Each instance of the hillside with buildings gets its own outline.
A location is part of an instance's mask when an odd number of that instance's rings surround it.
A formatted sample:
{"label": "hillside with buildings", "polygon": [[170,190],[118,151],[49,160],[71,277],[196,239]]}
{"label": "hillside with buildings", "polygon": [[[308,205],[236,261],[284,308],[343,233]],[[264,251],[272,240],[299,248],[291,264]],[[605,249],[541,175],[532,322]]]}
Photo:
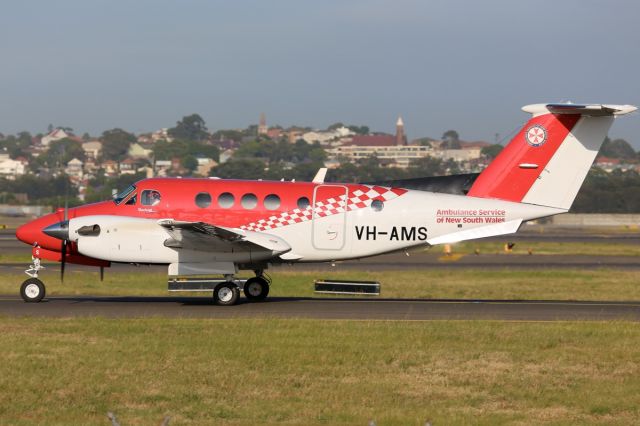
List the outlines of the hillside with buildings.
{"label": "hillside with buildings", "polygon": [[[108,199],[113,191],[141,178],[159,176],[214,176],[226,178],[310,180],[320,166],[329,168],[328,180],[348,182],[385,180],[437,175],[480,172],[501,150],[502,145],[479,141],[463,141],[455,130],[447,130],[440,139],[424,136],[408,138],[403,119],[398,117],[393,134],[371,131],[369,127],[336,123],[323,130],[302,126],[268,126],[265,114],[261,114],[258,124],[242,129],[222,129],[211,133],[199,114],[192,114],[177,122],[176,126],[138,135],[117,128],[103,132],[101,136],[77,135],[69,128],[51,126],[47,133],[34,135],[24,132],[14,135],[0,135],[0,192],[4,203],[59,205],[66,192],[78,203]],[[594,165],[593,179],[587,179],[586,192],[596,194],[604,181],[619,185],[635,185],[640,168],[637,154],[626,141],[607,139]],[[580,209],[590,209],[591,202],[583,198],[577,203]],[[629,179],[614,179],[610,177],[623,175]],[[637,207],[621,206],[624,211]]]}

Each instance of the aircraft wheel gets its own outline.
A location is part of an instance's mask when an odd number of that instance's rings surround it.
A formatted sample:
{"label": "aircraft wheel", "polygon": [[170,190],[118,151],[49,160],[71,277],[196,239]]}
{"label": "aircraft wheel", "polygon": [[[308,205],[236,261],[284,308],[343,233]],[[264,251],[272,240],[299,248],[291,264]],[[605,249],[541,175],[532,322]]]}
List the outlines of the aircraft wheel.
{"label": "aircraft wheel", "polygon": [[237,304],[240,294],[238,286],[232,282],[224,282],[219,284],[218,284],[214,290],[213,299],[214,297],[214,303],[218,305],[227,306]]}
{"label": "aircraft wheel", "polygon": [[28,303],[37,303],[41,301],[45,296],[46,290],[44,283],[40,280],[36,278],[29,278],[22,283],[20,291],[20,294],[23,300]]}
{"label": "aircraft wheel", "polygon": [[244,285],[243,291],[246,298],[250,301],[260,301],[264,300],[267,296],[269,292],[269,284],[265,278],[261,277],[254,277],[249,279],[248,279]]}

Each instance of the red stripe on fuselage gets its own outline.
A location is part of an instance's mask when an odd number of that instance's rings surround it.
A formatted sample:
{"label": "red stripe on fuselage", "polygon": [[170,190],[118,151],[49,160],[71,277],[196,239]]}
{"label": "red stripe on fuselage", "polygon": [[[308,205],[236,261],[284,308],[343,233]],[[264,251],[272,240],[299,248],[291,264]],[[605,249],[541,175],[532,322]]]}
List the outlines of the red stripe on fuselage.
{"label": "red stripe on fuselage", "polygon": [[[405,189],[395,188],[390,189],[358,184],[325,184],[321,199],[314,200],[314,189],[320,184],[301,182],[195,179],[153,178],[136,182],[136,192],[137,198],[135,204],[128,205],[124,202],[117,206],[112,200],[69,209],[68,218],[72,219],[77,217],[93,215],[110,215],[154,219],[154,220],[171,218],[180,221],[190,221],[210,223],[214,225],[262,231],[288,225],[299,221],[286,220],[295,212],[299,211],[298,200],[302,197],[306,197],[309,204],[323,205],[324,210],[321,216],[326,216],[328,209],[324,205],[328,200],[345,194],[344,186],[348,188],[348,206],[353,210],[368,207],[373,199],[388,201],[407,192]],[[43,229],[64,219],[64,211],[57,211],[21,226],[16,233],[19,239],[28,244],[37,243],[40,247],[54,251],[60,251],[61,240],[42,233]],[[154,190],[160,192],[161,200],[157,205],[141,205],[141,193],[146,190]],[[232,193],[235,202],[231,208],[219,207],[218,198],[224,192]],[[245,208],[242,204],[242,196],[252,193],[257,199],[257,205],[253,208]],[[196,205],[196,196],[201,193],[208,193],[211,198],[211,205],[204,207]],[[280,200],[280,205],[270,210],[265,205],[265,197],[276,194]],[[69,248],[71,253],[76,253],[73,245]],[[309,213],[307,221],[312,217]]]}
{"label": "red stripe on fuselage", "polygon": [[[524,197],[556,152],[559,147],[569,134],[579,119],[581,115],[557,114],[545,114],[531,119],[523,128],[478,177],[469,192],[468,196],[487,198],[493,198],[510,201],[520,202]],[[541,146],[533,146],[527,143],[526,136],[527,130],[536,125],[540,125],[545,128],[547,135],[546,141]],[[521,168],[520,164],[536,164],[538,168]]]}

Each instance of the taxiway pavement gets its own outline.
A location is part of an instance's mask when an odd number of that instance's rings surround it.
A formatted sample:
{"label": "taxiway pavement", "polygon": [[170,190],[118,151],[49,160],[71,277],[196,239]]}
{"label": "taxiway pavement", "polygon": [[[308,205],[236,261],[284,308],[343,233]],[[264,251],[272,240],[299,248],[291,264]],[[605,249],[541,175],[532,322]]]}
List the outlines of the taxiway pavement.
{"label": "taxiway pavement", "polygon": [[367,320],[500,320],[523,321],[590,321],[621,320],[640,321],[640,302],[523,301],[513,300],[447,300],[314,298],[276,297],[260,303],[249,303],[242,299],[239,305],[229,307],[213,306],[210,297],[68,297],[58,296],[47,298],[41,303],[24,303],[19,297],[1,296],[0,301],[0,315],[24,317],[96,317],[119,318],[159,317],[192,318],[220,318],[235,319],[261,317]]}

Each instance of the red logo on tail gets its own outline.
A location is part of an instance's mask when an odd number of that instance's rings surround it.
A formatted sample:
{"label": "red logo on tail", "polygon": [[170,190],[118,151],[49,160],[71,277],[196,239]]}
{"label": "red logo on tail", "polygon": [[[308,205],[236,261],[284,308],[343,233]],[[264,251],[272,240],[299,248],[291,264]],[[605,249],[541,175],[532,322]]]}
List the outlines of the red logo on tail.
{"label": "red logo on tail", "polygon": [[525,138],[528,144],[535,147],[541,146],[547,139],[547,130],[541,125],[537,124],[528,128],[525,134]]}

